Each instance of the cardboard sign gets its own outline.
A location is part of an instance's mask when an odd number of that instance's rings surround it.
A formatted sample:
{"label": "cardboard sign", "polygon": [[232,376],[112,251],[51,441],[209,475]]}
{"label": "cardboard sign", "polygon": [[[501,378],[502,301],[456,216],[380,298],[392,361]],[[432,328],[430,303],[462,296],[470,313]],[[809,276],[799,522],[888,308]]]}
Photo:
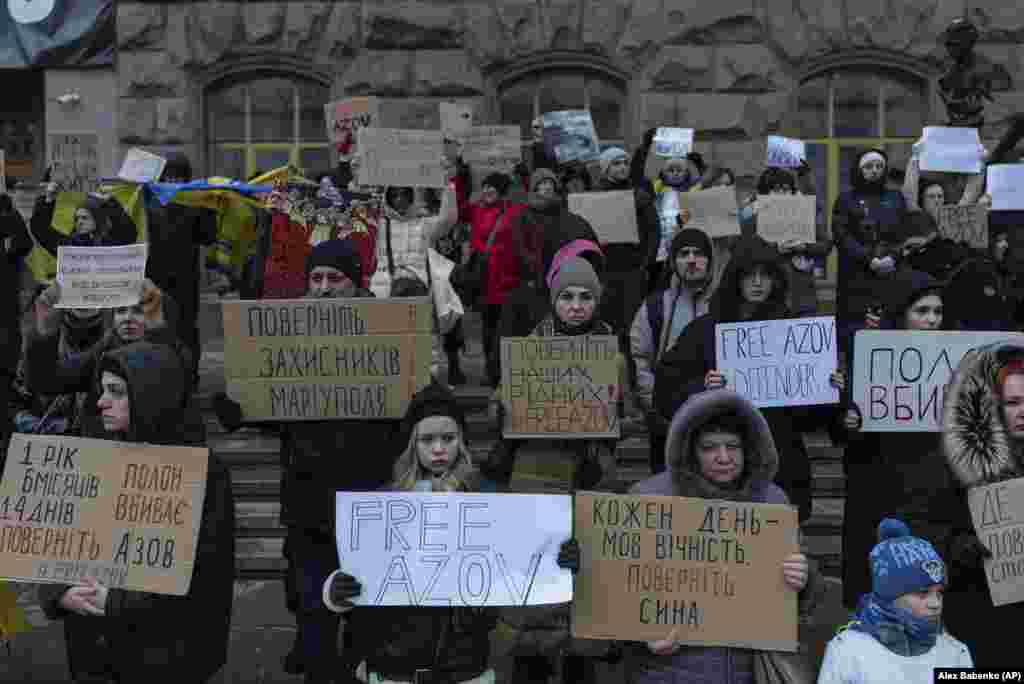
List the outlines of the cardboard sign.
{"label": "cardboard sign", "polygon": [[56,182],[62,190],[70,192],[90,192],[96,189],[99,179],[98,135],[93,133],[80,134],[70,133],[51,133],[49,137],[48,151],[52,182]]}
{"label": "cardboard sign", "polygon": [[543,115],[543,134],[545,147],[549,155],[556,159],[559,163],[592,161],[599,158],[600,152],[596,131],[589,111],[582,110],[578,111],[570,111],[548,112]]}
{"label": "cardboard sign", "polygon": [[406,492],[372,493],[340,492],[336,493],[336,522],[338,553],[346,572],[360,580],[364,593],[352,601],[358,605],[383,606],[444,606],[449,607],[520,606],[564,603],[572,600],[572,573],[558,567],[556,561],[560,544],[572,537],[571,496],[507,494],[421,493]]}
{"label": "cardboard sign", "polygon": [[131,148],[127,152],[118,175],[118,179],[140,184],[159,181],[167,162],[165,158],[139,148]]}
{"label": "cardboard sign", "polygon": [[682,159],[693,150],[694,130],[689,128],[658,128],[653,139],[654,152],[657,157],[665,159],[678,158]]}
{"label": "cardboard sign", "polygon": [[518,126],[473,126],[455,136],[462,144],[462,157],[474,170],[480,172],[501,171],[509,174],[522,159],[520,131]]}
{"label": "cardboard sign", "polygon": [[727,379],[727,387],[739,393],[759,407],[795,406],[833,404],[839,401],[838,390],[831,385],[829,375],[837,369],[837,349],[835,320],[833,316],[792,319],[722,323],[715,325],[716,367]]}
{"label": "cardboard sign", "polygon": [[639,237],[636,218],[635,198],[633,190],[622,191],[575,193],[568,195],[568,207],[570,212],[582,216],[592,226],[601,243],[639,243]]}
{"label": "cardboard sign", "polygon": [[354,97],[325,105],[325,118],[328,138],[334,145],[340,160],[350,160],[357,152],[357,132],[363,128],[379,126],[380,103],[377,97]]}
{"label": "cardboard sign", "polygon": [[444,188],[448,182],[442,165],[443,141],[441,132],[375,128],[360,128],[357,137],[361,163],[358,169],[358,182],[362,185]]}
{"label": "cardboard sign", "polygon": [[966,174],[976,174],[982,172],[984,149],[980,141],[977,128],[951,127],[937,127],[925,127],[919,148],[920,159],[919,166],[921,171],[931,171]]}
{"label": "cardboard sign", "polygon": [[856,333],[854,346],[853,399],[860,409],[863,421],[862,430],[868,432],[940,432],[942,428],[942,411],[945,389],[962,358],[969,351],[995,342],[1008,341],[1024,344],[1024,334],[1007,332],[920,331],[895,331],[863,330]]}
{"label": "cardboard sign", "polygon": [[768,242],[779,243],[792,240],[808,243],[816,243],[816,196],[800,195],[757,195],[757,233]]}
{"label": "cardboard sign", "polygon": [[502,399],[507,415],[503,435],[512,438],[605,438],[618,437],[620,428],[616,403],[621,391],[620,382],[618,338],[614,336],[583,335],[574,337],[517,337],[501,339],[502,369]]}
{"label": "cardboard sign", "polygon": [[1024,164],[995,164],[987,166],[986,191],[993,199],[991,211],[1024,210]]}
{"label": "cardboard sign", "polygon": [[959,205],[945,205],[939,209],[938,228],[941,236],[958,242],[964,242],[974,248],[987,249],[989,240],[988,220],[989,210],[983,205],[972,204],[963,206]]}
{"label": "cardboard sign", "polygon": [[767,136],[767,143],[766,164],[769,167],[798,169],[806,159],[806,147],[804,141],[778,136]]}
{"label": "cardboard sign", "polygon": [[685,227],[698,228],[706,233],[709,237],[714,238],[741,234],[738,216],[738,211],[735,187],[715,187],[705,190],[677,193],[679,206],[689,212],[689,219]]}
{"label": "cardboard sign", "polygon": [[0,517],[13,526],[0,528],[0,576],[14,580],[42,583],[75,584],[90,576],[108,587],[180,596],[187,594],[191,582],[205,494],[208,468],[208,449],[144,445],[83,438],[13,434],[0,487]]}
{"label": "cardboard sign", "polygon": [[382,299],[330,299],[222,301],[225,338],[225,374],[228,395],[241,404],[246,421],[296,421],[342,419],[391,419],[403,417],[411,397],[429,382],[432,322],[430,298]]}
{"label": "cardboard sign", "polygon": [[966,491],[974,527],[979,539],[992,554],[991,558],[984,560],[985,572],[993,605],[998,606],[1024,601],[1024,544],[1020,541],[1024,536],[1024,478],[1017,478],[988,485],[972,487]]}
{"label": "cardboard sign", "polygon": [[439,105],[441,125],[441,131],[446,137],[459,138],[473,126],[473,108],[471,104],[451,102],[441,102]]}
{"label": "cardboard sign", "polygon": [[139,244],[110,247],[58,246],[56,281],[61,285],[60,299],[56,308],[111,308],[133,306],[139,302],[147,262],[148,244]]}
{"label": "cardboard sign", "polygon": [[798,648],[797,593],[785,587],[781,565],[786,556],[799,551],[797,509],[787,505],[731,502],[663,496],[622,496],[579,492],[575,498],[575,536],[581,546],[581,563],[576,578],[572,620],[573,635],[578,638],[633,641],[676,640],[688,645],[723,646],[794,652]]}

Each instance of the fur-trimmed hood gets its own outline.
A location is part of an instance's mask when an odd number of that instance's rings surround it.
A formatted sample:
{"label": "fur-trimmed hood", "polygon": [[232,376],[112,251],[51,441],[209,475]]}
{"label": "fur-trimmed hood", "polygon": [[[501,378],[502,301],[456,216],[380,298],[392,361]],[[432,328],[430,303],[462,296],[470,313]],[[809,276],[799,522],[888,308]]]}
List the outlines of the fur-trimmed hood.
{"label": "fur-trimmed hood", "polygon": [[694,395],[681,406],[672,419],[666,441],[666,466],[683,492],[694,488],[687,483],[704,482],[703,477],[695,470],[696,456],[692,452],[694,437],[701,428],[717,416],[728,413],[736,414],[746,424],[747,432],[744,436],[745,456],[744,478],[746,486],[761,486],[772,481],[778,469],[779,457],[769,426],[761,413],[751,402],[732,390],[720,389],[705,391]]}
{"label": "fur-trimmed hood", "polygon": [[997,374],[1009,359],[1024,355],[1024,340],[994,343],[984,346],[965,355],[956,370],[947,391],[943,414],[942,450],[953,474],[963,487],[969,488],[1021,476],[1024,470],[1007,431],[1001,414],[997,389]]}

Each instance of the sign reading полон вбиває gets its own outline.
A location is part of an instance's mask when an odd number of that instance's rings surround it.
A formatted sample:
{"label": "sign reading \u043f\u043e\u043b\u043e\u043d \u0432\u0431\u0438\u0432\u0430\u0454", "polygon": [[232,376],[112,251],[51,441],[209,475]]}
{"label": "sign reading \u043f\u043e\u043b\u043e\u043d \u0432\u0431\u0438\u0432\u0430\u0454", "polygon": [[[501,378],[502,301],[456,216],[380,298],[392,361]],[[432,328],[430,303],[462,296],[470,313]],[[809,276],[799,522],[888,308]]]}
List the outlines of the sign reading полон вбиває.
{"label": "sign reading \u043f\u043e\u043b\u043e\u043d \u0432\u0431\u0438\u0432\u0430\u0454", "polygon": [[223,301],[225,340],[225,373],[228,395],[240,404],[247,421],[297,421],[343,419],[401,419],[413,394],[429,382],[432,322],[429,298],[409,298],[380,300],[360,299],[328,299]]}
{"label": "sign reading \u043f\u043e\u043b\u043e\u043d \u0432\u0431\u0438\u0432\u0430\u0454", "polygon": [[576,576],[572,621],[573,635],[578,638],[639,641],[674,640],[685,644],[793,651],[797,648],[797,593],[785,587],[781,568],[785,557],[798,551],[797,511],[789,505],[720,501],[669,496],[623,496],[579,491],[575,497],[574,535],[580,544],[580,568]]}
{"label": "sign reading \u043f\u043e\u043b\u043e\u043d \u0432\u0431\u0438\u0432\u0430\u0454", "polygon": [[180,596],[188,593],[193,571],[208,470],[208,449],[149,445],[70,437],[15,434],[11,439],[0,489],[0,516],[7,524],[0,528],[0,576],[14,580],[41,583],[77,584],[89,576],[109,587]]}
{"label": "sign reading \u043f\u043e\u043b\u043e\u043d \u0432\u0431\u0438\u0432\u0430\u0454", "polygon": [[1024,345],[1024,334],[1008,332],[918,331],[862,330],[856,333],[854,346],[853,397],[863,420],[862,430],[878,432],[940,432],[942,428],[943,397],[954,371],[967,352],[995,342],[1010,341]]}

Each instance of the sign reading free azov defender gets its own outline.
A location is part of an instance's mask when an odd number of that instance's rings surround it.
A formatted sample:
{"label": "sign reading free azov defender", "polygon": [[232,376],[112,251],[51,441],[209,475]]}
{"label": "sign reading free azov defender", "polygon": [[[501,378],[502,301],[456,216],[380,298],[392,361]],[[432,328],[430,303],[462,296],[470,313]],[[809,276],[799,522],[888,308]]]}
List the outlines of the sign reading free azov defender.
{"label": "sign reading free azov defender", "polygon": [[623,496],[585,492],[575,496],[574,532],[581,549],[580,567],[576,577],[572,619],[573,635],[578,638],[637,641],[674,640],[688,645],[725,646],[795,652],[798,641],[797,593],[785,586],[782,565],[786,556],[799,551],[797,512],[792,506],[664,496]]}
{"label": "sign reading free azov defender", "polygon": [[502,399],[507,416],[503,432],[504,436],[518,438],[602,438],[619,436],[617,402],[621,392],[620,363],[617,337],[605,335],[578,335],[580,336],[502,338]]}
{"label": "sign reading free azov defender", "polygon": [[223,303],[225,339],[225,373],[228,395],[241,404],[245,418],[254,421],[291,421],[345,419],[401,419],[412,396],[429,382],[432,324],[429,298],[405,298],[389,300],[357,299],[318,299],[239,301]]}
{"label": "sign reading free azov defender", "polygon": [[75,584],[90,576],[108,587],[179,596],[187,594],[192,577],[206,489],[209,450],[189,447],[144,445],[83,438],[14,434],[10,442],[0,490],[0,518],[8,524],[0,528],[0,576],[26,582]]}

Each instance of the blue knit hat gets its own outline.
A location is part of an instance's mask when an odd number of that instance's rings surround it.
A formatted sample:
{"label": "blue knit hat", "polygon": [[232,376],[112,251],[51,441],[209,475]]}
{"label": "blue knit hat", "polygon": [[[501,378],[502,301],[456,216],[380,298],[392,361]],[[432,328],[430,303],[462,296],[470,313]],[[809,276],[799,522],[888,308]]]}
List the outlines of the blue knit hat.
{"label": "blue knit hat", "polygon": [[335,268],[342,272],[358,287],[361,283],[362,271],[360,256],[353,242],[348,239],[332,239],[319,243],[312,251],[306,262],[306,274],[308,278],[310,272],[316,267],[327,266]]}
{"label": "blue knit hat", "polygon": [[890,601],[902,595],[922,591],[935,584],[944,584],[946,580],[946,571],[944,562],[929,542],[912,536],[906,524],[897,519],[887,518],[881,521],[878,530],[879,542],[869,555],[872,575],[872,591],[879,599]]}

